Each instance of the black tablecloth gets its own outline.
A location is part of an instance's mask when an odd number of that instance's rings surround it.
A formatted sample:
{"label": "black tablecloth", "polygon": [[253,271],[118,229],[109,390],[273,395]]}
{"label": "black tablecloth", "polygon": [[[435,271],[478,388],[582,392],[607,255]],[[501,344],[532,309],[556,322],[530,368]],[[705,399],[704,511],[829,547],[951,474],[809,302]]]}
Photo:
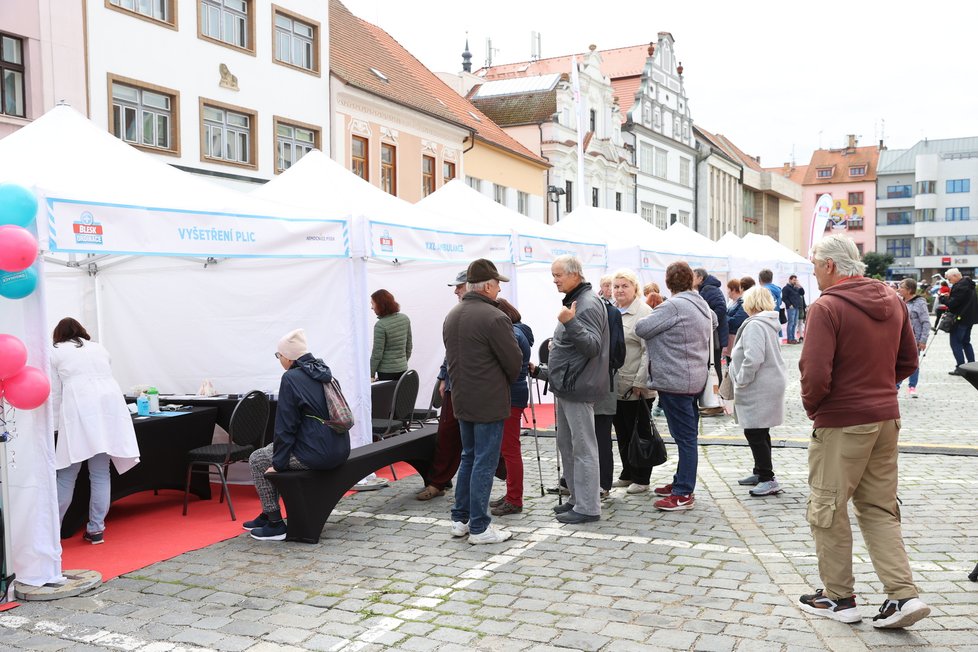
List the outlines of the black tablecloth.
{"label": "black tablecloth", "polygon": [[[165,396],[160,396],[160,404],[171,404],[188,405],[196,407],[215,407],[218,411],[216,423],[225,430],[229,431],[231,416],[241,397],[236,396],[233,398],[229,397],[197,398],[173,398]],[[277,401],[269,399],[269,414],[265,433],[260,446],[265,446],[273,441]]]}
{"label": "black tablecloth", "polygon": [[[174,489],[183,491],[186,482],[187,452],[192,449],[211,444],[218,408],[212,407],[193,407],[190,414],[164,417],[146,417],[133,419],[140,453],[140,463],[122,475],[111,467],[111,502],[138,492],[157,489]],[[71,504],[62,522],[61,533],[62,538],[70,537],[87,523],[90,497],[90,482],[86,463],[82,465],[77,479]],[[193,474],[189,491],[203,499],[211,498],[209,478],[203,474]]]}

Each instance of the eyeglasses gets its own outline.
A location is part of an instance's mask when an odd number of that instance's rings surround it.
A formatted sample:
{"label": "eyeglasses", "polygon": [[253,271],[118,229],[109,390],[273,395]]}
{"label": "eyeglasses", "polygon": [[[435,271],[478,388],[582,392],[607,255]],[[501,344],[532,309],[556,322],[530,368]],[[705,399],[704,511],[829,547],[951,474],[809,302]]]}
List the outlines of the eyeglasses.
{"label": "eyeglasses", "polygon": [[282,356],[279,352],[275,352],[274,354],[275,358],[280,360],[282,357]]}

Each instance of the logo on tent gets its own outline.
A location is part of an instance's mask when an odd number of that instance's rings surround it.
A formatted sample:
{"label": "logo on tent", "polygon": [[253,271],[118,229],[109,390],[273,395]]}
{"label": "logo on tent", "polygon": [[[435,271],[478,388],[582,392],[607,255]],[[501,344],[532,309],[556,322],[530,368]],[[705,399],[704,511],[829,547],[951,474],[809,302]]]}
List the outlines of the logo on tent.
{"label": "logo on tent", "polygon": [[386,228],[381,235],[379,240],[381,251],[386,252],[393,252],[394,248],[394,242],[390,235],[388,230]]}
{"label": "logo on tent", "polygon": [[531,258],[533,257],[533,249],[531,245],[528,244],[524,246],[523,251],[526,257]]}
{"label": "logo on tent", "polygon": [[103,227],[100,223],[96,222],[91,212],[85,211],[80,216],[78,221],[73,222],[73,231],[75,235],[76,244],[92,244],[103,245]]}

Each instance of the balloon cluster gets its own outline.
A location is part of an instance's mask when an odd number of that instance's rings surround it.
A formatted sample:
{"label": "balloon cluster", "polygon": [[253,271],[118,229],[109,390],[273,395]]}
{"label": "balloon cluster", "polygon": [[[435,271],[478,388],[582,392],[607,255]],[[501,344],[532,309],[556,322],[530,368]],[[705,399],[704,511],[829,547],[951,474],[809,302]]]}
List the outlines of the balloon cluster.
{"label": "balloon cluster", "polygon": [[0,296],[12,299],[21,299],[31,294],[37,286],[37,273],[32,267],[38,255],[38,243],[35,237],[27,228],[34,221],[37,208],[36,198],[27,188],[14,184],[0,184]]}
{"label": "balloon cluster", "polygon": [[7,334],[0,334],[0,400],[5,400],[15,408],[27,410],[35,409],[45,402],[50,392],[50,383],[45,373],[38,368],[26,365],[28,355],[26,347],[17,337]]}

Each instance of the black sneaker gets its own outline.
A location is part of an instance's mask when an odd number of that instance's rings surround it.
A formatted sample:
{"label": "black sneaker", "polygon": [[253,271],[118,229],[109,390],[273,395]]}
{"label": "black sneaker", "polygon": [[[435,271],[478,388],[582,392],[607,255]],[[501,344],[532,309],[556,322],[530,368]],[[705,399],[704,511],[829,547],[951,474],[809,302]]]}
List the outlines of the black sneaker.
{"label": "black sneaker", "polygon": [[251,531],[251,537],[260,540],[271,540],[280,541],[286,539],[287,530],[287,526],[284,520],[274,522],[270,522],[265,526],[256,528]]}
{"label": "black sneaker", "polygon": [[840,622],[853,623],[861,621],[861,617],[858,612],[854,595],[848,598],[833,600],[823,594],[823,589],[819,589],[813,594],[802,595],[799,599],[801,609],[809,613],[827,617]]}
{"label": "black sneaker", "polygon": [[904,628],[912,625],[930,614],[930,608],[917,597],[898,600],[885,600],[878,613],[873,619],[872,625],[877,628]]}
{"label": "black sneaker", "polygon": [[98,545],[104,543],[104,532],[94,532],[94,533],[86,531],[83,536],[83,539],[89,542],[94,545]]}
{"label": "black sneaker", "polygon": [[263,527],[269,524],[269,520],[264,512],[257,517],[251,521],[247,521],[242,524],[243,529],[250,531],[254,529]]}

